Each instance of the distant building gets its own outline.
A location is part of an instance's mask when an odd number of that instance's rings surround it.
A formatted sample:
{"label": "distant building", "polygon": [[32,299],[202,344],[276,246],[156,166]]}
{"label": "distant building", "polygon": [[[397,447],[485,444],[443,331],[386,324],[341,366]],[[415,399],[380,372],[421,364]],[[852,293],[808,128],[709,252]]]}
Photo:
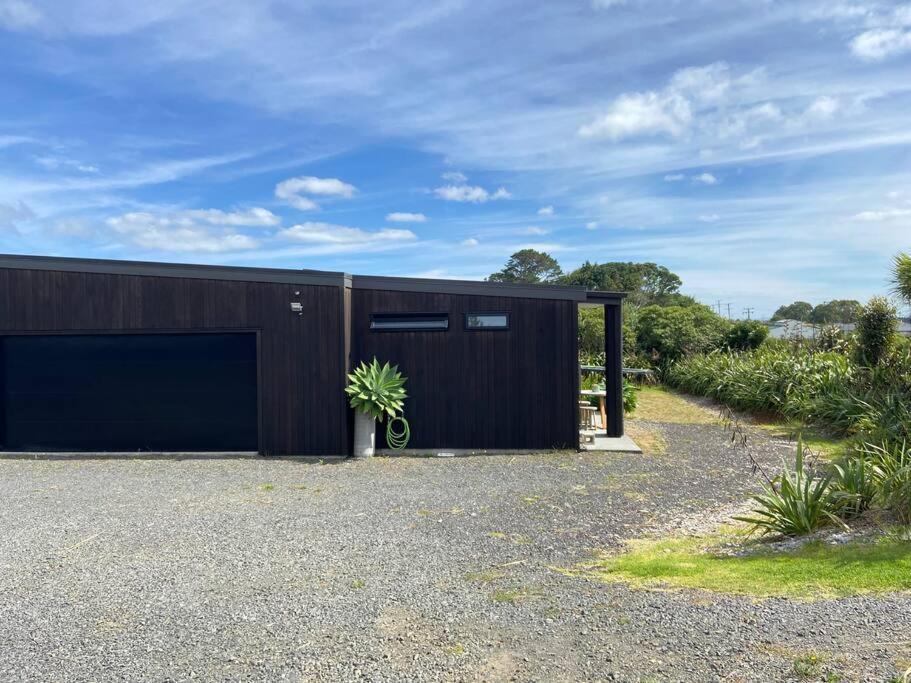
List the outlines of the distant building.
{"label": "distant building", "polygon": [[[806,339],[814,339],[818,333],[825,325],[818,325],[801,321],[791,320],[766,321],[770,337],[776,339],[784,339],[798,337]],[[911,321],[901,318],[897,326],[897,333],[903,336],[911,337]],[[856,323],[834,323],[840,330],[846,333],[853,333],[856,329]]]}

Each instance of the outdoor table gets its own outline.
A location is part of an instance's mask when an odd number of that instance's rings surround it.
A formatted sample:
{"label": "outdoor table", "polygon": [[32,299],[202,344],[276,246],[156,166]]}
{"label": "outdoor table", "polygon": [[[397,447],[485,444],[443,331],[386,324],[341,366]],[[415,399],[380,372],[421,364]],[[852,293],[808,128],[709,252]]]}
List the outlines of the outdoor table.
{"label": "outdoor table", "polygon": [[599,405],[602,424],[602,428],[606,428],[607,423],[606,418],[606,391],[602,390],[581,390],[580,394],[584,396],[597,396],[599,399]]}

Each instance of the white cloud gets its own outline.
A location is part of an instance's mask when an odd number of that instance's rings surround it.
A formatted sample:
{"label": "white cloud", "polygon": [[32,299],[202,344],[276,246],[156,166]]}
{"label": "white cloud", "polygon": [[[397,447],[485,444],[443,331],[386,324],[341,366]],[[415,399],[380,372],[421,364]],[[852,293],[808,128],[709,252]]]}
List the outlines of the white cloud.
{"label": "white cloud", "polygon": [[5,204],[0,203],[0,232],[7,231],[18,232],[18,223],[33,219],[35,215],[31,207],[21,200],[15,203]]}
{"label": "white cloud", "polygon": [[470,247],[474,247],[479,245],[479,241],[474,238],[470,238],[463,240],[460,244],[463,246]]}
{"label": "white cloud", "polygon": [[539,226],[531,226],[517,230],[517,234],[530,235],[544,235],[548,234],[548,230]]}
{"label": "white cloud", "polygon": [[715,213],[711,214],[703,214],[698,217],[700,221],[709,223],[718,221],[720,219],[720,215]]}
{"label": "white cloud", "polygon": [[827,96],[820,96],[813,101],[804,114],[809,118],[819,120],[825,120],[830,118],[838,111],[840,104],[837,99]]}
{"label": "white cloud", "polygon": [[460,172],[456,171],[446,172],[441,175],[442,179],[447,181],[451,183],[459,184],[463,184],[469,179],[466,175]]}
{"label": "white cloud", "polygon": [[510,198],[511,194],[503,187],[498,188],[495,192],[491,193],[487,190],[479,186],[459,185],[446,185],[432,190],[437,197],[449,201],[476,203],[483,203],[490,201]]}
{"label": "white cloud", "polygon": [[256,207],[251,209],[228,212],[217,209],[191,210],[183,211],[182,215],[194,220],[199,220],[214,225],[264,227],[274,226],[280,224],[280,218],[267,209]]}
{"label": "white cloud", "polygon": [[855,214],[851,219],[865,222],[879,222],[911,216],[911,209],[886,209],[882,210],[875,210],[865,211]]}
{"label": "white cloud", "polygon": [[615,141],[629,137],[666,134],[674,137],[681,136],[692,120],[692,114],[689,102],[682,95],[675,93],[644,92],[619,95],[608,108],[607,112],[590,123],[579,127],[579,135],[585,138],[607,138]]}
{"label": "white cloud", "polygon": [[236,232],[213,230],[211,226],[201,225],[190,216],[183,214],[159,215],[146,212],[133,212],[109,218],[104,222],[117,233],[126,237],[134,244],[142,248],[173,252],[201,252],[214,253],[249,250],[257,247],[260,243],[250,236]]}
{"label": "white cloud", "polygon": [[595,221],[591,221],[586,223],[586,229],[590,230],[594,230],[598,228],[599,224],[599,223]]}
{"label": "white cloud", "polygon": [[311,195],[349,198],[353,197],[357,190],[354,186],[335,178],[321,178],[310,176],[303,176],[287,179],[277,184],[275,188],[275,197],[285,201],[292,206],[301,210],[307,211],[319,208],[318,204],[306,195]]}
{"label": "white cloud", "polygon": [[[104,223],[117,233],[126,237],[134,244],[143,248],[174,252],[200,252],[213,253],[250,250],[259,246],[259,240],[231,229],[241,227],[267,227],[279,224],[279,218],[266,209],[254,208],[247,210],[228,212],[217,209],[189,210],[166,213],[134,212],[108,218]],[[73,225],[57,224],[59,228],[71,234]]]}
{"label": "white cloud", "polygon": [[71,168],[84,173],[97,173],[101,170],[96,166],[71,159],[61,157],[47,156],[35,157],[35,162],[41,166],[49,170],[57,170],[61,168]]}
{"label": "white cloud", "polygon": [[685,179],[685,175],[681,173],[677,173],[673,174],[668,174],[664,176],[664,182],[677,182],[681,181]]}
{"label": "white cloud", "polygon": [[595,9],[609,9],[613,7],[621,6],[626,4],[628,0],[592,0],[592,7]]}
{"label": "white cloud", "polygon": [[393,212],[386,215],[386,221],[404,223],[421,223],[426,222],[427,218],[423,213]]}
{"label": "white cloud", "polygon": [[733,85],[729,66],[724,62],[716,62],[702,67],[689,67],[678,70],[672,77],[669,86],[669,91],[679,93],[699,102],[717,103],[723,100]]}
{"label": "white cloud", "polygon": [[38,25],[42,19],[42,15],[40,11],[30,3],[23,0],[0,0],[0,26],[4,26],[11,29],[18,29],[29,28]]}
{"label": "white cloud", "polygon": [[898,28],[879,28],[866,31],[855,37],[850,44],[850,49],[855,56],[868,61],[878,61],[911,51],[911,31]]}
{"label": "white cloud", "polygon": [[286,229],[279,232],[279,237],[294,241],[315,244],[340,246],[345,245],[355,246],[367,243],[382,243],[408,241],[416,239],[416,235],[409,230],[385,228],[377,231],[367,231],[356,228],[322,222],[305,222]]}
{"label": "white cloud", "polygon": [[705,172],[700,174],[691,176],[691,180],[695,183],[707,185],[717,185],[720,181],[715,175]]}
{"label": "white cloud", "polygon": [[546,206],[541,208],[537,211],[537,215],[544,217],[549,217],[554,215],[555,211],[553,206]]}

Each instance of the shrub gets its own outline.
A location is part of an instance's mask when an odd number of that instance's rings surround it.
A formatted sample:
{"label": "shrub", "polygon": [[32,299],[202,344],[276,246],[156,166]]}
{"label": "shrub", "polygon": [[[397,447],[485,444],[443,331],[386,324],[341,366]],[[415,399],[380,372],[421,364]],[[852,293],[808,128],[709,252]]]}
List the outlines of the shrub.
{"label": "shrub", "polygon": [[877,496],[879,490],[876,467],[866,458],[853,455],[832,464],[832,472],[831,487],[834,505],[842,518],[849,518],[858,516],[866,510]]}
{"label": "shrub", "polygon": [[866,459],[873,469],[877,490],[877,497],[882,505],[892,511],[903,524],[911,524],[911,449],[906,442],[877,445],[867,443],[861,446],[858,457]]}
{"label": "shrub", "polygon": [[838,504],[830,490],[831,473],[817,475],[806,461],[803,443],[798,441],[795,465],[793,469],[786,465],[775,479],[764,484],[764,492],[751,497],[759,505],[752,510],[753,516],[739,516],[734,519],[745,522],[764,535],[775,533],[788,536],[809,533],[830,523],[843,524],[835,514]]}
{"label": "shrub", "polygon": [[628,380],[624,378],[623,385],[623,402],[624,412],[628,414],[633,412],[636,408],[638,403],[638,387]]}
{"label": "shrub", "polygon": [[654,353],[660,363],[675,360],[690,354],[705,353],[722,347],[730,324],[705,306],[698,305],[685,307],[675,306],[664,307],[650,306],[640,309],[638,317],[637,344],[640,350]]}
{"label": "shrub", "polygon": [[858,345],[857,352],[858,362],[875,368],[888,354],[894,343],[897,320],[895,307],[885,297],[874,297],[864,307],[858,319],[857,326],[857,337]]}
{"label": "shrub", "polygon": [[764,341],[768,336],[768,328],[760,322],[756,321],[738,321],[732,325],[727,332],[726,337],[726,347],[733,350],[752,350],[760,347]]}

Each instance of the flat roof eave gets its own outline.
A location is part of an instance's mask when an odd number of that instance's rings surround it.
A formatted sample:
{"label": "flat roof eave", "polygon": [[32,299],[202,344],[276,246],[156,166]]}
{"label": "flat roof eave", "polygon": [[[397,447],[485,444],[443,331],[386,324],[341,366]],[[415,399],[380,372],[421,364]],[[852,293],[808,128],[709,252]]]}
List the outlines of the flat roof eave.
{"label": "flat roof eave", "polygon": [[157,262],[28,255],[0,255],[0,268],[143,276],[258,282],[299,285],[345,286],[353,288],[422,293],[433,293],[520,298],[552,299],[603,304],[620,303],[625,293],[591,292],[580,286],[534,284],[362,275],[351,275],[343,272]]}

